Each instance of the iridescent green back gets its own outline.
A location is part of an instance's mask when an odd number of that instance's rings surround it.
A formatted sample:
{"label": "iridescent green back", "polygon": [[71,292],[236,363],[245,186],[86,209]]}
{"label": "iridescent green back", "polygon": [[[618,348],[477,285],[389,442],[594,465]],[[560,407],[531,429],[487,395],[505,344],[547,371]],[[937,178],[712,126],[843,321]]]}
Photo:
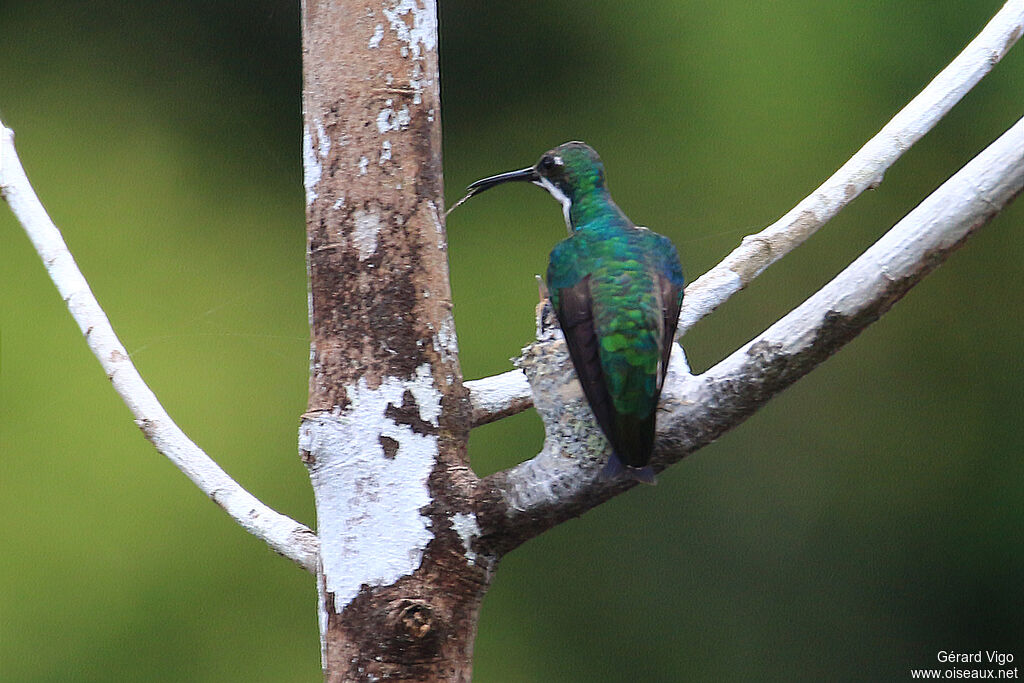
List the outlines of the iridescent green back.
{"label": "iridescent green back", "polygon": [[580,380],[602,428],[623,464],[642,468],[649,460],[653,446],[655,414],[682,298],[683,278],[675,248],[669,240],[649,230],[635,227],[615,205],[605,189],[601,188],[573,198],[573,234],[553,249],[548,271],[549,291]]}

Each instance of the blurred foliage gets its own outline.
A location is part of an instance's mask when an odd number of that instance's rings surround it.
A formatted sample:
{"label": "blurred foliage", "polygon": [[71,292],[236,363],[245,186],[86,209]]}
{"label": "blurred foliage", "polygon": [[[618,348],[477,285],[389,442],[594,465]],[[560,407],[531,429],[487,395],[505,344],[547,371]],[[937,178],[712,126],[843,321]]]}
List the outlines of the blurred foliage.
{"label": "blurred foliage", "polygon": [[[479,681],[712,680],[883,680],[907,678],[907,668],[934,665],[937,650],[1003,649],[1024,658],[1024,563],[1022,298],[1014,292],[1024,256],[1021,204],[1006,211],[866,333],[743,425],[647,486],[552,531],[506,558],[484,605],[475,655]],[[307,345],[300,154],[300,49],[297,2],[150,2],[6,0],[0,6],[0,117],[15,130],[28,173],[139,368],[179,424],[239,481],[276,509],[313,524],[312,495],[294,443],[306,393]],[[493,3],[454,0],[441,5],[441,48],[448,200],[474,178],[530,164],[542,150],[568,139],[584,139],[602,152],[617,201],[634,219],[674,238],[691,278],[711,267],[746,234],[774,220],[828,176],[963,48],[1001,4],[1000,0],[831,3],[789,2]],[[5,208],[0,218],[0,680],[311,681],[320,676],[314,588],[309,577],[238,529],[145,441],[97,367],[23,233]],[[1024,47],[1020,46],[890,172],[880,189],[859,199],[813,239],[692,331],[684,344],[698,370],[708,366],[802,301],[1022,114]],[[461,209],[450,220],[450,258],[462,360],[467,378],[500,372],[531,337],[537,274],[564,229],[556,205],[533,187],[508,187]],[[487,474],[533,455],[541,441],[540,424],[532,412],[474,432],[470,449],[476,471]]]}

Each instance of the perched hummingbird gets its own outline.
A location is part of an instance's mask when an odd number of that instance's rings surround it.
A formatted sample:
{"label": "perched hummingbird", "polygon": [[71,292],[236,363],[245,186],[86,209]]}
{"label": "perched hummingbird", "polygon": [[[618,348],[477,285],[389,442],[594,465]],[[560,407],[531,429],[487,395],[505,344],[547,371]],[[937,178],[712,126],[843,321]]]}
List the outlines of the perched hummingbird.
{"label": "perched hummingbird", "polygon": [[527,181],[545,188],[561,205],[570,236],[553,247],[547,272],[547,283],[550,299],[585,395],[600,427],[612,445],[613,452],[602,472],[606,479],[624,473],[639,481],[654,483],[654,474],[649,464],[654,444],[656,410],[665,377],[683,296],[684,280],[675,245],[665,237],[633,223],[613,201],[606,186],[604,167],[597,153],[583,142],[567,142],[543,154],[535,166],[478,180],[469,186],[467,195],[454,206],[486,190],[508,181]]}

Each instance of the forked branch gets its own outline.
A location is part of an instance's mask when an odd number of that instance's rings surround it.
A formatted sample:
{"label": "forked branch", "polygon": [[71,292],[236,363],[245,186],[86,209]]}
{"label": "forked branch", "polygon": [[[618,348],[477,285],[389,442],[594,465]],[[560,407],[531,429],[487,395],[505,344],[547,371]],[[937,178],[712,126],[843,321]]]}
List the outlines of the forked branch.
{"label": "forked branch", "polygon": [[[769,329],[699,376],[670,368],[659,424],[655,469],[661,469],[702,447],[745,420],[771,398],[825,360],[883,314],[911,288],[1024,189],[1024,123],[1022,119],[939,188],[834,279]],[[528,347],[521,362],[534,387],[534,398],[548,434],[542,451],[537,457],[487,479],[490,489],[506,506],[494,535],[518,543],[554,525],[595,506],[636,483],[629,481],[600,482],[597,476],[607,448],[575,384],[575,376],[559,334]]]}
{"label": "forked branch", "polygon": [[[739,246],[721,262],[687,287],[677,330],[677,338],[748,284],[767,268],[801,244],[865,190],[877,187],[887,170],[993,68],[1024,33],[1024,0],[1008,0],[973,41],[910,102],[833,175],[780,219],[760,232],[744,238]],[[470,390],[475,425],[483,424],[529,408],[532,404],[528,383],[519,369],[465,383]]]}

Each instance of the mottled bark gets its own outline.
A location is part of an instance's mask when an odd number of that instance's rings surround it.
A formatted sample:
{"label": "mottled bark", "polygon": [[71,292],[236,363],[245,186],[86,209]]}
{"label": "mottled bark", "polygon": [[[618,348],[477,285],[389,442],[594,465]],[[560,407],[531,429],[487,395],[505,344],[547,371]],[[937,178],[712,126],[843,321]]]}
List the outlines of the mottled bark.
{"label": "mottled bark", "polygon": [[465,540],[476,524],[462,492],[472,490],[477,480],[467,465],[466,446],[471,413],[458,362],[449,284],[443,215],[436,9],[432,0],[353,1],[349,0],[308,0],[303,3],[305,166],[312,344],[309,407],[300,432],[300,446],[314,485],[321,547],[320,608],[324,667],[327,680],[468,680],[479,605],[489,580],[492,561],[468,552]]}

